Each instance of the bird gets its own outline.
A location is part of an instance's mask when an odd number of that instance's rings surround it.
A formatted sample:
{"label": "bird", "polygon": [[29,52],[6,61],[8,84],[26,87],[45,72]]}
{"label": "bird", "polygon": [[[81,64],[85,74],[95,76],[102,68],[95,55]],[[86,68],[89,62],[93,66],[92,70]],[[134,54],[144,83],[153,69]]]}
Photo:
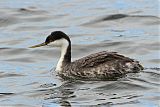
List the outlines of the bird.
{"label": "bird", "polygon": [[120,78],[124,76],[129,73],[137,73],[144,69],[142,65],[137,61],[128,57],[126,57],[116,52],[103,51],[91,54],[80,59],[73,61],[71,61],[71,41],[68,35],[66,34],[62,31],[52,31],[46,39],[43,43],[29,47],[31,48],[42,47],[40,46],[60,47],[61,49],[61,53],[60,58],[58,62],[55,70],[59,76],[63,79],[68,80],[94,80],[112,80]]}

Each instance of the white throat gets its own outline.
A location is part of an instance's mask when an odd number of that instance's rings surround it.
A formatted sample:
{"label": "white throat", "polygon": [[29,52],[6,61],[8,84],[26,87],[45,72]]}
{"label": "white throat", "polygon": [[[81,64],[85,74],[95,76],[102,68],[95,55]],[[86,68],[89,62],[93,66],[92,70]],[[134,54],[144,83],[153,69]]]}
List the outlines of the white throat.
{"label": "white throat", "polygon": [[67,51],[67,49],[69,45],[68,41],[65,39],[59,39],[61,40],[57,40],[52,43],[52,42],[48,45],[51,46],[56,46],[61,47],[61,55],[56,67],[56,71],[62,71],[63,61],[64,61],[64,57]]}

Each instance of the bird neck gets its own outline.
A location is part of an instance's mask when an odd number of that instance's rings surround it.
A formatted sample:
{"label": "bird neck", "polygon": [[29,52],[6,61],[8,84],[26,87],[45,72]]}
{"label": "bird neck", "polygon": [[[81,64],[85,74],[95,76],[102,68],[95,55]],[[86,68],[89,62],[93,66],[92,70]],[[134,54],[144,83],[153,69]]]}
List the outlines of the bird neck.
{"label": "bird neck", "polygon": [[66,40],[64,40],[61,47],[61,55],[56,68],[56,71],[62,71],[64,66],[70,63],[71,63],[71,42]]}

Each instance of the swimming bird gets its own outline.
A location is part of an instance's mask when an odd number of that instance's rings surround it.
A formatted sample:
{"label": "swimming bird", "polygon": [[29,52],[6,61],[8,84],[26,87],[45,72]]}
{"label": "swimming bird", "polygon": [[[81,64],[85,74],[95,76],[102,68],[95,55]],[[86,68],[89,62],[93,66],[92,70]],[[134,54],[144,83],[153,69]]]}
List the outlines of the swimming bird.
{"label": "swimming bird", "polygon": [[31,47],[29,48],[34,48],[42,46],[57,46],[61,48],[61,55],[55,70],[59,76],[63,78],[64,79],[72,79],[91,80],[106,80],[115,79],[123,76],[127,74],[128,73],[135,73],[140,71],[144,69],[143,68],[141,64],[133,59],[129,58],[119,54],[116,53],[118,52],[112,52],[104,51],[92,54],[77,60],[71,62],[71,41],[69,37],[64,32],[60,31],[54,31],[46,38],[45,42],[42,43]]}

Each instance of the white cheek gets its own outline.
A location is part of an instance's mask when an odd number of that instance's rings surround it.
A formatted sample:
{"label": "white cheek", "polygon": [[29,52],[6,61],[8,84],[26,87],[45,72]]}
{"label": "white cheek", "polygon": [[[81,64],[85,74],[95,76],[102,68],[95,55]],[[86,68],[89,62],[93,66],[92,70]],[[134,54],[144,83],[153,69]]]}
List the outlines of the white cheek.
{"label": "white cheek", "polygon": [[53,41],[55,42],[52,42],[46,45],[54,47],[57,46],[57,47],[61,46],[61,43],[57,41]]}
{"label": "white cheek", "polygon": [[59,39],[61,40],[57,40],[53,42],[50,42],[48,45],[47,43],[48,46],[57,47],[68,46],[68,41],[64,39]]}

